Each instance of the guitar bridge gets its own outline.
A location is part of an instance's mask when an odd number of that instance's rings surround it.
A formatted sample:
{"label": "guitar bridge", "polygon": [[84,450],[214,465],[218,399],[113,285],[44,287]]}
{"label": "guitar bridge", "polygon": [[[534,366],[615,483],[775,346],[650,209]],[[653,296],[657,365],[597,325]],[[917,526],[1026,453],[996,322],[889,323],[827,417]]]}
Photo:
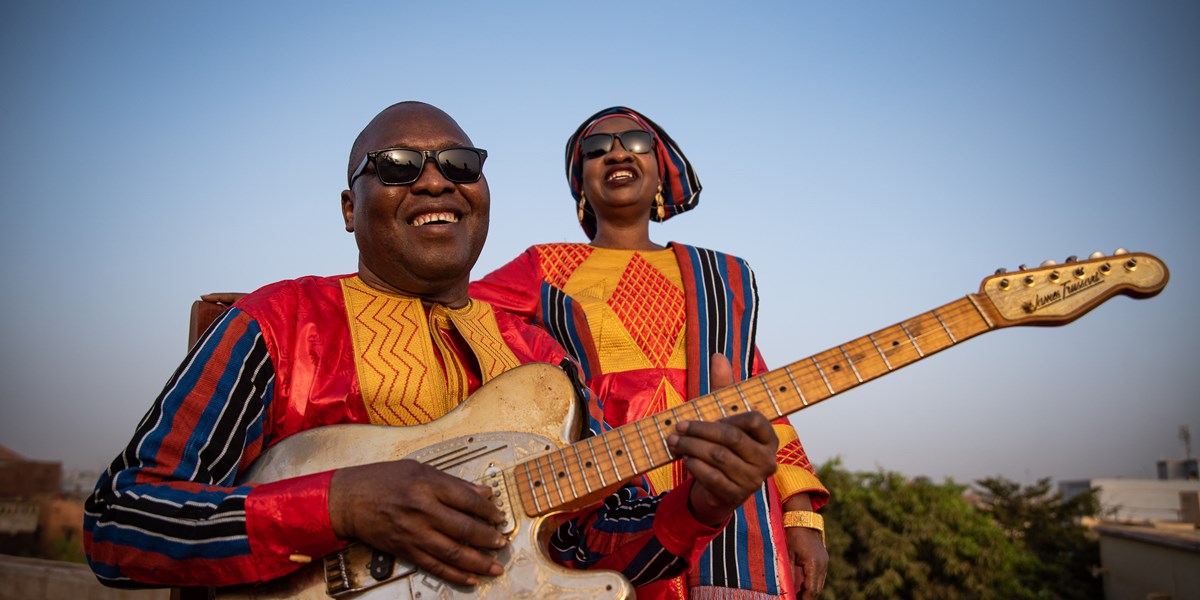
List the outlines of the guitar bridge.
{"label": "guitar bridge", "polygon": [[415,567],[359,543],[352,543],[345,548],[324,558],[324,569],[326,594],[336,599],[368,590],[407,576],[416,571]]}

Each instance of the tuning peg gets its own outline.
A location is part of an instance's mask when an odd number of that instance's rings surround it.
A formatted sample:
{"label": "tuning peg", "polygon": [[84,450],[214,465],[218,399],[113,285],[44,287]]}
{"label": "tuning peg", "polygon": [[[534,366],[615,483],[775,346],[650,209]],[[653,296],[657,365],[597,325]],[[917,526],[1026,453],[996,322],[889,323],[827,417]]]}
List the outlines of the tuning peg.
{"label": "tuning peg", "polygon": [[997,268],[995,271],[995,275],[1001,275],[1007,273],[1007,269],[1002,267],[1001,268]]}
{"label": "tuning peg", "polygon": [[1098,251],[1095,251],[1089,255],[1089,259],[1093,259],[1104,258],[1105,256],[1102,252]]}
{"label": "tuning peg", "polygon": [[1114,256],[1124,255],[1129,253],[1129,251],[1123,248],[1118,247],[1113,253]]}
{"label": "tuning peg", "polygon": [[1069,264],[1074,263],[1079,261],[1078,256],[1076,255],[1070,255],[1064,260],[1065,264]]}
{"label": "tuning peg", "polygon": [[1018,266],[1018,270],[1021,271],[1026,271],[1027,269],[1027,265],[1023,264],[1021,264]]}
{"label": "tuning peg", "polygon": [[1053,266],[1057,265],[1058,263],[1053,260],[1050,259],[1043,261],[1040,266],[1042,267]]}

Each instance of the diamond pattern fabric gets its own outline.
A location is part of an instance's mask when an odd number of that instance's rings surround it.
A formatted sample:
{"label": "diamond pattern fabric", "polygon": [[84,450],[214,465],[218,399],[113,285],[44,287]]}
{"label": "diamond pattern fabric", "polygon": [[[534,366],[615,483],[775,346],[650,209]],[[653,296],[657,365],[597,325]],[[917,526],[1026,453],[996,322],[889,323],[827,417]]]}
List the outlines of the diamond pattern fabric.
{"label": "diamond pattern fabric", "polygon": [[612,293],[607,304],[644,354],[653,368],[662,368],[666,366],[683,326],[685,309],[683,293],[639,254],[634,254]]}

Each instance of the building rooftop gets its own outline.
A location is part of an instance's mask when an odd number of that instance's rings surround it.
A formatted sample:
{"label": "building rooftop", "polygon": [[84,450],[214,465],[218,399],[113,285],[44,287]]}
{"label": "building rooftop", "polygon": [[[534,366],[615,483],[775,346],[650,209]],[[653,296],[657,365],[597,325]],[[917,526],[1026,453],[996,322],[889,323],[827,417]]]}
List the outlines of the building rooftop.
{"label": "building rooftop", "polygon": [[1149,525],[1136,525],[1102,522],[1094,526],[1094,530],[1103,535],[1139,541],[1160,546],[1164,546],[1200,554],[1200,530],[1190,524],[1170,523],[1157,523]]}

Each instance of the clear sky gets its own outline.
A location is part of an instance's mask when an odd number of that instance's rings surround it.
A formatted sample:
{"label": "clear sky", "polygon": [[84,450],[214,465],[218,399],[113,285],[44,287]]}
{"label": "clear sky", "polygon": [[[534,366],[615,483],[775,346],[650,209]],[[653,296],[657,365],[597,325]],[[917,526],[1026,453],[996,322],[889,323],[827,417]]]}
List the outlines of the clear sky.
{"label": "clear sky", "polygon": [[117,453],[184,354],[189,303],[203,291],[248,290],[283,278],[354,271],[357,251],[338,214],[352,138],[376,112],[396,100],[421,99],[446,109],[489,154],[486,170],[493,197],[492,232],[476,273],[481,276],[537,241],[584,241],[562,173],[563,143],[583,118],[614,103],[635,107],[663,125],[690,157],[704,186],[699,209],[651,229],[656,241],[678,240],[741,254],[756,269],[763,303],[759,344],[773,367],[803,358],[971,293],[994,269],[1124,247],[1156,254],[1170,266],[1172,279],[1160,297],[1142,301],[1117,297],[1067,327],[999,330],[791,417],[815,463],[839,455],[852,470],[886,469],[965,482],[994,474],[1025,482],[1038,478],[1153,477],[1155,460],[1183,455],[1177,427],[1188,424],[1200,440],[1200,318],[1196,314],[1200,250],[1200,5],[1193,2],[1017,1],[1013,2],[699,3],[592,5],[565,2],[359,3],[352,9],[307,2],[8,2],[0,19],[0,184],[4,293],[0,305],[0,443],[33,458],[63,461],[68,468],[102,468]]}

